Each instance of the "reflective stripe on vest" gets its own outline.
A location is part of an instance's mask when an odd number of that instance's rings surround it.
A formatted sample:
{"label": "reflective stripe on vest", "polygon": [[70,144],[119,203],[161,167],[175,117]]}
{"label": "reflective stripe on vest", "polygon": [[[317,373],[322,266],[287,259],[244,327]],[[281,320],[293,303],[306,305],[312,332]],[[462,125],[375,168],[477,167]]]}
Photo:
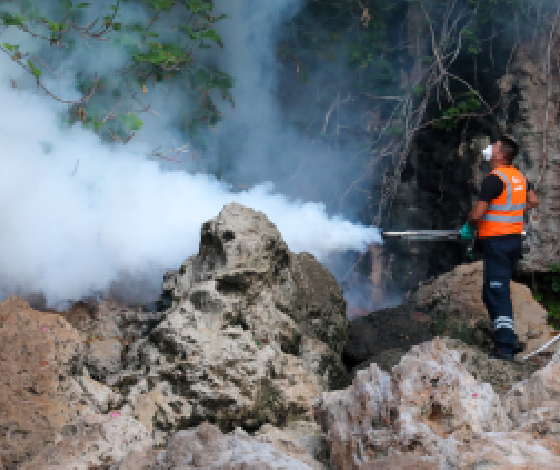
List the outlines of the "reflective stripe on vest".
{"label": "reflective stripe on vest", "polygon": [[498,222],[515,223],[523,222],[523,216],[515,216],[503,215],[489,214],[485,214],[482,218],[482,220],[494,222]]}
{"label": "reflective stripe on vest", "polygon": [[[519,204],[512,204],[512,198],[513,192],[509,178],[503,173],[494,169],[493,173],[499,174],[506,183],[506,204],[504,205],[489,204],[487,210],[501,212],[521,210],[525,209],[526,205],[525,203]],[[519,216],[490,214],[486,213],[482,216],[481,220],[495,222],[518,223],[523,221],[523,215]]]}

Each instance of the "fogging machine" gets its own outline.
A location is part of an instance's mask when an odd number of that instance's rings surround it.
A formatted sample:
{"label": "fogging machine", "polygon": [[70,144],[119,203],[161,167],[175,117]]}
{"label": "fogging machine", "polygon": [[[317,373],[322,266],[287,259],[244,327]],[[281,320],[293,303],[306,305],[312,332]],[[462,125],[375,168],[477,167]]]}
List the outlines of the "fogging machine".
{"label": "fogging machine", "polygon": [[[414,240],[433,241],[455,241],[468,242],[467,251],[468,256],[472,258],[475,252],[479,251],[477,243],[478,239],[476,230],[473,237],[469,240],[463,240],[461,237],[461,230],[424,230],[393,232],[386,231],[382,232],[382,238],[397,238],[410,241]],[[526,232],[522,231],[522,236],[526,236]],[[526,253],[527,249],[524,249],[524,253]]]}

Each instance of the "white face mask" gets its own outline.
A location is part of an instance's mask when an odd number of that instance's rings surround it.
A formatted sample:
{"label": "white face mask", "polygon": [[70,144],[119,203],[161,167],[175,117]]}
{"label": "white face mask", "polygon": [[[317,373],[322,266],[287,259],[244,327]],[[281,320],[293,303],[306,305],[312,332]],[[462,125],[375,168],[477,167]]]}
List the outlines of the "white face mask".
{"label": "white face mask", "polygon": [[482,152],[483,156],[486,161],[490,161],[492,157],[492,145],[487,146]]}

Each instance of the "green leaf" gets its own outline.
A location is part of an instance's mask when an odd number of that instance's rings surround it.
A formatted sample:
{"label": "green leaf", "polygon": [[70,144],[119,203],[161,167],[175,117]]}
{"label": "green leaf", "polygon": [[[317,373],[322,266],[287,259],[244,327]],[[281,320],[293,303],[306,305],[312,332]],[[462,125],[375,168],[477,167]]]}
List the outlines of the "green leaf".
{"label": "green leaf", "polygon": [[9,26],[11,25],[15,25],[19,26],[23,25],[24,18],[19,16],[17,14],[13,16],[9,13],[3,13],[1,16],[3,24]]}
{"label": "green leaf", "polygon": [[215,30],[211,29],[210,30],[199,33],[199,38],[204,38],[212,40],[220,45],[221,41],[221,37]]}
{"label": "green leaf", "polygon": [[36,77],[38,80],[41,74],[41,71],[37,69],[33,63],[28,59],[27,62],[32,72]]}
{"label": "green leaf", "polygon": [[64,9],[69,10],[72,8],[72,2],[69,0],[59,0],[60,5],[64,8]]}
{"label": "green leaf", "polygon": [[157,33],[151,32],[147,34],[147,37],[159,37],[159,34]]}
{"label": "green leaf", "polygon": [[118,8],[120,8],[116,5],[111,5],[110,8],[111,10],[118,11]]}
{"label": "green leaf", "polygon": [[8,43],[3,43],[3,46],[11,52],[17,51],[19,47],[19,45],[12,45]]}
{"label": "green leaf", "polygon": [[182,25],[179,29],[185,30],[189,33],[190,39],[195,40],[197,39],[198,35],[190,26],[186,25]]}
{"label": "green leaf", "polygon": [[202,12],[204,12],[212,8],[212,4],[208,2],[204,2],[200,0],[191,0],[186,3],[186,8],[195,13]]}
{"label": "green leaf", "polygon": [[123,122],[126,125],[132,130],[135,131],[139,130],[142,128],[143,122],[139,119],[137,118],[136,114],[132,113],[129,113],[125,115],[119,115],[119,117]]}
{"label": "green leaf", "polygon": [[424,87],[421,85],[419,85],[412,88],[413,93],[418,96],[422,94],[424,90]]}
{"label": "green leaf", "polygon": [[77,5],[76,8],[84,8],[92,4],[90,3],[81,3]]}

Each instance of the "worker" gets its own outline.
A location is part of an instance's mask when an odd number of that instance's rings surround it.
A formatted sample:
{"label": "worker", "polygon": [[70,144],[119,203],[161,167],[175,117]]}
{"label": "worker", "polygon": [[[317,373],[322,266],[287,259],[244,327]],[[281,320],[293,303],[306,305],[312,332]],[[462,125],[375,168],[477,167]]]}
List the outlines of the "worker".
{"label": "worker", "polygon": [[494,324],[494,347],[490,357],[512,362],[515,355],[523,350],[514,332],[513,311],[510,293],[510,282],[522,252],[523,212],[538,206],[539,201],[531,185],[523,174],[511,164],[518,153],[518,144],[508,137],[504,136],[484,150],[485,159],[489,160],[492,171],[484,178],[478,202],[468,215],[468,221],[463,228],[463,233],[473,230],[472,226],[478,224],[478,235],[482,250],[484,265],[482,299]]}

